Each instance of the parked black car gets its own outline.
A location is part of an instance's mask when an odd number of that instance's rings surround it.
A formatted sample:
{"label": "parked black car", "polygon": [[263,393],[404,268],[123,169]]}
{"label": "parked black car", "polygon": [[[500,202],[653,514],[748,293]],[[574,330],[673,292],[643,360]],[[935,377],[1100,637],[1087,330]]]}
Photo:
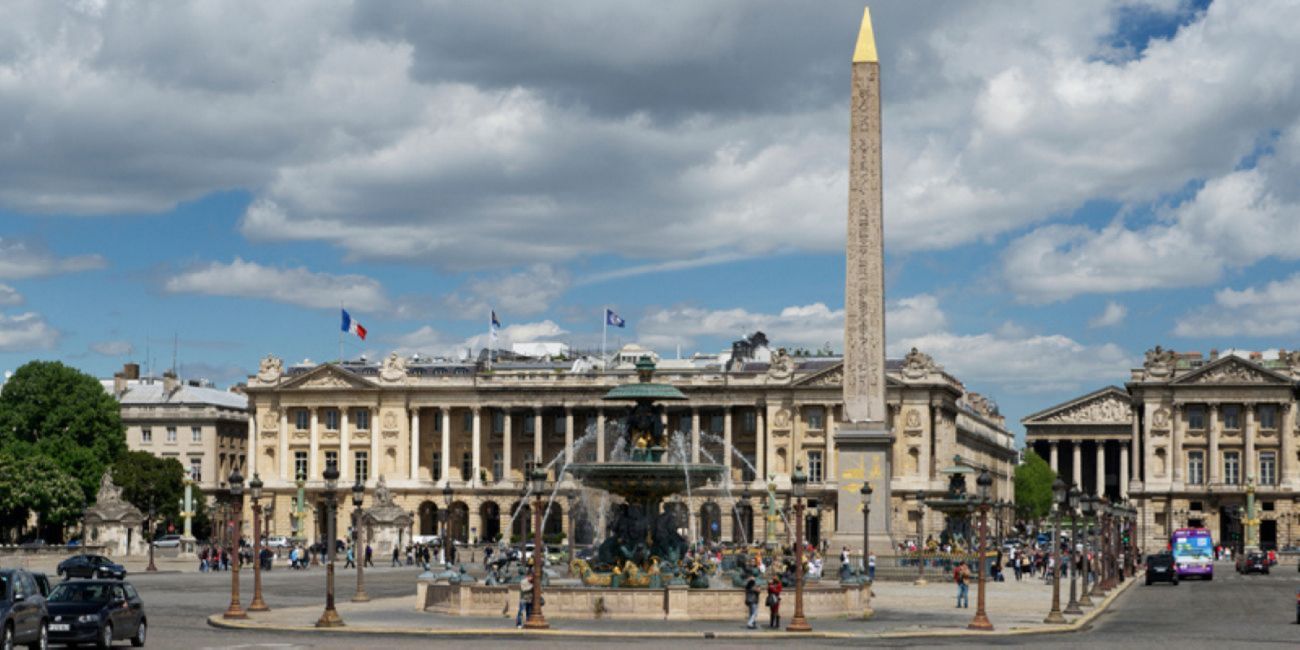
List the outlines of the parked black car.
{"label": "parked black car", "polygon": [[100,648],[107,648],[116,640],[129,639],[134,647],[143,647],[146,641],[147,621],[143,603],[133,585],[127,582],[103,580],[62,582],[52,591],[47,604],[50,619],[49,636],[51,642],[68,644],[93,643]]}
{"label": "parked black car", "polygon": [[1256,573],[1269,574],[1269,562],[1265,553],[1257,551],[1250,551],[1237,560],[1237,571],[1242,574]]}
{"label": "parked black car", "polygon": [[1157,581],[1167,581],[1177,587],[1179,580],[1175,567],[1175,561],[1171,553],[1161,553],[1148,556],[1146,564],[1145,584],[1149,585]]}
{"label": "parked black car", "polygon": [[11,648],[18,644],[25,643],[33,650],[44,650],[48,644],[48,617],[45,599],[40,592],[37,582],[31,573],[20,569],[0,570],[0,648]]}
{"label": "parked black car", "polygon": [[122,580],[126,578],[126,569],[121,565],[113,562],[105,556],[86,554],[88,555],[75,555],[66,559],[57,566],[57,573],[64,578],[111,578]]}

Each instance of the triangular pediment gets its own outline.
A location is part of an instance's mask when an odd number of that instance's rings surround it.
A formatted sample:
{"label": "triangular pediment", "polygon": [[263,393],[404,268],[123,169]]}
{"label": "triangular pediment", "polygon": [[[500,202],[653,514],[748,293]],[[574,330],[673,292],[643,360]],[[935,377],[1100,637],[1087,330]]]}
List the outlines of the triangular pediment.
{"label": "triangular pediment", "polygon": [[[820,387],[843,386],[843,363],[840,362],[798,379],[791,384],[792,387]],[[898,386],[903,385],[898,380],[886,374],[886,386]]]}
{"label": "triangular pediment", "polygon": [[282,389],[289,390],[328,390],[351,389],[378,389],[376,385],[367,379],[333,364],[323,364],[307,372],[297,376],[282,384]]}
{"label": "triangular pediment", "polygon": [[1169,383],[1178,385],[1201,384],[1242,384],[1265,385],[1289,385],[1293,383],[1289,377],[1242,358],[1230,355],[1216,360],[1198,369],[1177,378]]}
{"label": "triangular pediment", "polygon": [[1025,417],[1020,421],[1025,425],[1048,424],[1130,424],[1132,419],[1131,396],[1124,390],[1113,385],[1101,389],[1051,407]]}

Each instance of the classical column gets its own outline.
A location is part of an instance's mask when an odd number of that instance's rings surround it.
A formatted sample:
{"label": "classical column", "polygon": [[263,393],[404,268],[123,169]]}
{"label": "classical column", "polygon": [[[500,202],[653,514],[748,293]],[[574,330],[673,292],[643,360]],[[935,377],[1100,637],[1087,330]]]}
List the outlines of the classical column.
{"label": "classical column", "polygon": [[281,405],[279,416],[279,448],[280,479],[287,481],[293,481],[297,479],[293,474],[293,464],[289,452],[289,441],[288,418],[287,410]]}
{"label": "classical column", "polygon": [[1082,481],[1082,441],[1077,439],[1072,441],[1072,482],[1077,490],[1082,491],[1083,484]]}
{"label": "classical column", "polygon": [[1053,471],[1058,475],[1060,474],[1059,453],[1059,441],[1053,440],[1049,442],[1050,448],[1050,464]]}
{"label": "classical column", "polygon": [[691,437],[690,441],[691,445],[691,462],[696,464],[700,463],[700,415],[698,406],[691,406]]}
{"label": "classical column", "polygon": [[534,437],[533,441],[534,447],[534,462],[537,467],[542,467],[546,464],[543,458],[543,423],[542,406],[539,405],[534,407]]}
{"label": "classical column", "polygon": [[[508,407],[503,410],[503,425],[502,464],[503,470],[501,476],[495,477],[498,482],[509,481],[512,477],[512,413]],[[503,528],[500,530],[504,531],[507,529]],[[508,540],[508,533],[502,533],[506,534]]]}
{"label": "classical column", "polygon": [[471,475],[468,479],[471,485],[476,486],[480,485],[481,466],[481,420],[482,411],[481,407],[476,405],[472,407],[471,456],[472,460],[471,471]]}
{"label": "classical column", "polygon": [[565,445],[564,456],[566,464],[572,463],[574,459],[574,452],[573,448],[574,438],[574,418],[572,406],[565,406]]}
{"label": "classical column", "polygon": [[1280,434],[1281,456],[1281,476],[1284,484],[1296,484],[1296,452],[1295,445],[1296,409],[1290,401],[1279,405],[1282,412],[1282,430]]}
{"label": "classical column", "polygon": [[308,472],[308,480],[315,480],[319,476],[318,469],[319,442],[318,419],[318,412],[316,407],[311,407],[310,414],[309,447]]}
{"label": "classical column", "polygon": [[1139,449],[1139,444],[1141,433],[1141,420],[1139,417],[1139,408],[1133,408],[1132,416],[1133,418],[1131,439],[1128,446],[1123,453],[1129,453],[1134,460],[1131,468],[1126,461],[1121,463],[1121,483],[1126,488],[1128,480],[1136,481],[1141,480],[1139,473],[1139,463],[1135,461],[1140,458]]}
{"label": "classical column", "polygon": [[1173,427],[1171,452],[1168,460],[1171,480],[1176,483],[1182,483],[1184,479],[1183,474],[1182,452],[1184,431],[1187,425],[1184,419],[1185,409],[1183,405],[1175,404],[1175,417],[1171,427]]}
{"label": "classical column", "polygon": [[766,482],[767,465],[766,452],[767,448],[765,418],[765,403],[759,402],[755,407],[756,412],[755,423],[755,449],[754,464],[757,471],[755,479],[760,482]]}
{"label": "classical column", "polygon": [[353,482],[352,479],[351,463],[349,463],[350,447],[349,415],[347,406],[339,407],[340,415],[340,426],[339,469],[340,475],[339,480],[341,485],[349,485]]}
{"label": "classical column", "polygon": [[368,477],[368,483],[372,485],[376,485],[380,472],[380,446],[379,442],[380,432],[377,423],[378,409],[367,407],[367,421],[370,439],[370,456]]}
{"label": "classical column", "polygon": [[1096,469],[1095,467],[1096,479],[1095,494],[1100,497],[1105,495],[1105,440],[1098,440],[1096,443],[1096,452],[1095,456],[1096,462]]}
{"label": "classical column", "polygon": [[1255,453],[1256,421],[1256,404],[1248,403],[1242,407],[1245,412],[1244,437],[1245,445],[1243,463],[1244,478],[1253,478],[1258,484],[1259,477]]}
{"label": "classical column", "polygon": [[1209,467],[1209,484],[1214,485],[1222,481],[1219,447],[1220,429],[1219,408],[1218,404],[1209,404],[1208,439],[1208,457],[1206,461]]}
{"label": "classical column", "polygon": [[606,416],[602,407],[597,410],[597,417],[596,462],[605,462],[606,456],[605,438],[606,436]]}
{"label": "classical column", "polygon": [[451,407],[441,407],[441,450],[440,454],[441,466],[440,471],[444,485],[450,483],[450,451]]}
{"label": "classical column", "polygon": [[726,469],[724,475],[724,485],[730,485],[732,481],[732,410],[730,405],[723,405],[723,429],[724,445],[723,454],[724,458],[722,463]]}
{"label": "classical column", "polygon": [[257,435],[256,416],[256,409],[253,409],[248,417],[247,428],[247,454],[248,462],[247,464],[249,477],[257,473],[257,460],[258,452],[256,440]]}
{"label": "classical column", "polygon": [[826,468],[824,480],[829,483],[837,483],[838,475],[835,448],[836,421],[834,404],[826,404],[824,408],[824,421]]}
{"label": "classical column", "polygon": [[1129,464],[1129,447],[1124,445],[1120,445],[1120,460],[1119,483],[1119,495],[1122,500],[1128,498],[1129,482],[1130,478],[1127,468]]}
{"label": "classical column", "polygon": [[417,406],[411,409],[410,420],[410,436],[411,444],[409,464],[410,468],[409,474],[412,481],[420,479],[419,469],[420,459],[420,419],[419,414],[420,410]]}

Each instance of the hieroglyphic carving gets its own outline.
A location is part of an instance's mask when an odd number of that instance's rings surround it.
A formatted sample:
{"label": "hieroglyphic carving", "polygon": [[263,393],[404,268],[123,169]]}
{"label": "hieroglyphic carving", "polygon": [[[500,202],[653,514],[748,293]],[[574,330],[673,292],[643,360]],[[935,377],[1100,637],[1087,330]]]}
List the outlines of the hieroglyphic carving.
{"label": "hieroglyphic carving", "polygon": [[1072,423],[1087,424],[1110,423],[1127,423],[1131,421],[1131,408],[1129,404],[1113,396],[1106,396],[1064,410],[1053,414],[1044,419],[1045,422],[1056,423]]}

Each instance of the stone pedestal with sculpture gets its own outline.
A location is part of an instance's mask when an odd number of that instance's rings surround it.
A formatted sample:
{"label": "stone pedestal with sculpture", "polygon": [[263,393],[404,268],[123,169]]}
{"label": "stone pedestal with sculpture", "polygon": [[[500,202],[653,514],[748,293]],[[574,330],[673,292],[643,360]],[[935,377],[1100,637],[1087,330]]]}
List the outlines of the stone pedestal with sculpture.
{"label": "stone pedestal with sculpture", "polygon": [[140,529],[146,518],[141,511],[121,497],[121,489],[113,481],[110,469],[102,477],[95,504],[84,512],[84,525],[87,538],[84,542],[90,545],[103,547],[106,555],[115,556],[147,555],[149,543]]}
{"label": "stone pedestal with sculpture", "polygon": [[396,504],[383,476],[380,476],[375,488],[373,505],[361,511],[361,520],[366,532],[365,539],[372,548],[375,557],[381,558],[390,557],[394,548],[401,548],[411,540],[405,538],[410,530],[413,520],[412,515]]}

